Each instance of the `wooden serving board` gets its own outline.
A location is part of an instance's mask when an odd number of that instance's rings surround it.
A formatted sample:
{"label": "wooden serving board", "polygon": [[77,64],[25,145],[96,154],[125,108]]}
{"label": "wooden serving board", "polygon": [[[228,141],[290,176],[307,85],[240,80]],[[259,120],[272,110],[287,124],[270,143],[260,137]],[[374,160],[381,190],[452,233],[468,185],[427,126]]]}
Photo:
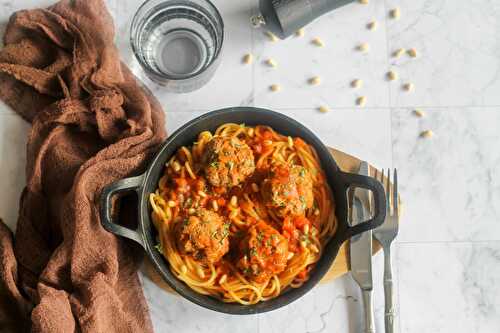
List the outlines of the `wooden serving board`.
{"label": "wooden serving board", "polygon": [[[348,247],[348,241],[344,242],[339,250],[338,254],[330,269],[320,282],[322,283],[326,283],[343,275],[350,271]],[[335,160],[342,171],[346,172],[355,173],[358,171],[361,160],[355,157],[333,148],[329,148]],[[142,271],[156,284],[161,288],[169,292],[173,292],[173,291],[158,273],[148,258],[146,259],[143,266]],[[381,248],[378,242],[374,240],[373,243],[373,255],[375,255]],[[370,166],[370,174],[373,175],[374,167]]]}

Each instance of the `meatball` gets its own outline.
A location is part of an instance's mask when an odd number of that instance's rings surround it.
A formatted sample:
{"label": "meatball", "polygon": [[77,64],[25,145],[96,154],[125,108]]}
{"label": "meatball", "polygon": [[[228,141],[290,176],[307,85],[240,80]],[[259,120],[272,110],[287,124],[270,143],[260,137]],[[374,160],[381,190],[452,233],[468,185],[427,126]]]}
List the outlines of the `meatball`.
{"label": "meatball", "polygon": [[237,263],[237,267],[249,278],[258,283],[262,283],[270,279],[273,275],[278,274],[285,270],[287,262],[288,252],[288,241],[277,231],[266,223],[262,221],[249,228],[246,237],[240,243],[240,250],[241,256]]}
{"label": "meatball", "polygon": [[255,167],[253,152],[248,145],[237,138],[215,137],[208,142],[204,150],[202,158],[206,178],[212,186],[221,187],[230,187],[235,186],[241,183],[248,177],[253,174]]}
{"label": "meatball", "polygon": [[177,230],[178,234],[177,242],[181,253],[191,255],[197,260],[207,263],[214,263],[220,260],[229,250],[229,242],[228,237],[230,224],[225,222],[221,216],[214,212],[203,208],[198,210],[192,215],[186,217],[178,221],[178,226]]}
{"label": "meatball", "polygon": [[303,215],[306,209],[311,208],[314,200],[312,179],[310,174],[304,167],[296,165],[280,164],[272,167],[271,171],[267,178],[263,181],[262,191],[264,200],[267,206],[275,210],[278,216],[299,215]]}

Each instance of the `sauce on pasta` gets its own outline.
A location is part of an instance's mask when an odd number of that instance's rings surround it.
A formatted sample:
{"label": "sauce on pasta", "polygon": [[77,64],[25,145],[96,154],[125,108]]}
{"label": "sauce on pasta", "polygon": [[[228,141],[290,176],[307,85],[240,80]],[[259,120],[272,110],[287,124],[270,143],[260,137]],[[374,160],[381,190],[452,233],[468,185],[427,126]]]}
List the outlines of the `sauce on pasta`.
{"label": "sauce on pasta", "polygon": [[199,134],[198,139],[191,147],[181,147],[168,162],[155,192],[150,195],[153,222],[158,232],[158,249],[169,263],[172,273],[198,293],[215,297],[225,302],[236,302],[242,304],[253,304],[276,297],[286,289],[300,287],[308,278],[326,243],[336,230],[336,222],[331,192],[314,148],[299,138],[283,136],[267,126],[248,127],[243,125],[229,123],[221,126],[213,133],[206,131]]}

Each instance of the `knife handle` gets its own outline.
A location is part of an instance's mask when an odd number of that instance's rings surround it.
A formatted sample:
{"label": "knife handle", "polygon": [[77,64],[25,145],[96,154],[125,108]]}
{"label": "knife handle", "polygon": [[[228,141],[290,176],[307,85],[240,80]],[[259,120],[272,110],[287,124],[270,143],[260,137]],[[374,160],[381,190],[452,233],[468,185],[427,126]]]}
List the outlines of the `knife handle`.
{"label": "knife handle", "polygon": [[374,315],[373,311],[372,290],[362,290],[364,308],[365,310],[365,332],[368,333],[375,333]]}
{"label": "knife handle", "polygon": [[393,333],[395,330],[395,315],[394,302],[393,287],[392,272],[391,255],[390,244],[383,248],[384,254],[384,285],[385,307],[385,332],[389,333]]}

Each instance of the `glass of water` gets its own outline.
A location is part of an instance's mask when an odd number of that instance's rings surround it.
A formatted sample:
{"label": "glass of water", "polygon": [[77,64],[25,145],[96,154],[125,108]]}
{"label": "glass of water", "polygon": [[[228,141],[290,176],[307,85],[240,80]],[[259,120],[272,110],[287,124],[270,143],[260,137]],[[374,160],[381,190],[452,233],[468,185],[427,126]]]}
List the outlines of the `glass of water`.
{"label": "glass of water", "polygon": [[147,0],[138,10],[133,19],[131,27],[131,43],[134,54],[148,76],[155,82],[174,92],[190,92],[200,88],[211,79],[220,62],[224,36],[224,28],[221,16],[215,6],[209,0]]}

